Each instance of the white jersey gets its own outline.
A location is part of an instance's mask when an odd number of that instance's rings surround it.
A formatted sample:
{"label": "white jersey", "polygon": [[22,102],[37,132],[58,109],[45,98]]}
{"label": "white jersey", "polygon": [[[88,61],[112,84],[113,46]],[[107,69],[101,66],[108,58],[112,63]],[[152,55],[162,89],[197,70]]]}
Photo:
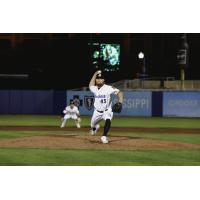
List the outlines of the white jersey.
{"label": "white jersey", "polygon": [[63,112],[65,115],[69,115],[73,116],[74,115],[78,115],[79,113],[79,111],[77,107],[75,105],[72,109],[70,106],[68,106],[64,109],[66,110],[63,110]]}
{"label": "white jersey", "polygon": [[89,87],[91,92],[94,93],[95,100],[94,103],[94,108],[99,111],[104,111],[110,108],[111,108],[112,104],[111,99],[111,94],[116,94],[120,91],[118,90],[120,89],[114,88],[111,86],[104,84],[101,88],[97,89],[99,88],[96,86],[91,86]]}

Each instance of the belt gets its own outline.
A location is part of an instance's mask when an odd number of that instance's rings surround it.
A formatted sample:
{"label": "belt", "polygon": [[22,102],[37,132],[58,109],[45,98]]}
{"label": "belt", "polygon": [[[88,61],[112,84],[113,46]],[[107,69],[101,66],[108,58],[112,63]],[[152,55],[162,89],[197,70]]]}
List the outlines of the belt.
{"label": "belt", "polygon": [[107,109],[103,111],[100,111],[96,110],[97,112],[102,113],[105,111],[109,110]]}

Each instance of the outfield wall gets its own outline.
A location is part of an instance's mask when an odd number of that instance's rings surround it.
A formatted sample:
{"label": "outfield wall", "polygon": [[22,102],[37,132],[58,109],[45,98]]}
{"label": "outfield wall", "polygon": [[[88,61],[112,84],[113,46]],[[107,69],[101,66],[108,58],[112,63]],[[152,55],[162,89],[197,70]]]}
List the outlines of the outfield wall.
{"label": "outfield wall", "polygon": [[[123,109],[121,113],[115,115],[124,116],[151,116],[152,113],[151,108],[152,110],[151,103],[151,92],[124,92],[124,100]],[[93,104],[94,100],[93,95],[90,91],[67,91],[67,100],[68,104],[72,99],[78,104],[80,112],[83,115],[91,115],[94,109],[93,108]],[[118,101],[115,95],[112,96],[113,99],[113,103],[114,102]]]}
{"label": "outfield wall", "polygon": [[[0,114],[61,114],[65,106],[68,105],[70,100],[73,99],[79,107],[80,113],[83,115],[87,115],[91,116],[93,112],[93,104],[94,100],[93,95],[90,91],[64,91],[42,90],[0,90]],[[140,91],[134,91],[130,92],[124,92],[124,100],[122,112],[119,114],[114,114],[117,116],[143,116],[149,117],[153,116],[168,117],[200,117],[200,92],[196,91],[192,91],[188,92],[184,91]],[[118,100],[114,94],[113,97],[113,101],[115,102]]]}
{"label": "outfield wall", "polygon": [[[119,114],[114,114],[117,116],[144,116],[148,117],[152,116],[165,117],[200,117],[200,92],[198,91],[191,92],[181,91],[177,92],[173,91],[174,92],[164,91],[151,91],[153,92],[145,91],[134,91],[132,92],[124,92],[124,102],[122,112]],[[73,99],[78,103],[80,111],[83,115],[90,115],[93,111],[93,105],[91,108],[90,106],[94,99],[92,100],[93,96],[91,92],[87,91],[67,91],[67,102],[69,103],[70,100]],[[115,95],[114,101],[115,103],[117,99]]]}
{"label": "outfield wall", "polygon": [[163,116],[172,117],[200,117],[200,92],[163,92]]}
{"label": "outfield wall", "polygon": [[66,92],[64,91],[42,90],[0,90],[0,114],[54,114],[61,113],[61,111],[65,105],[66,99]]}

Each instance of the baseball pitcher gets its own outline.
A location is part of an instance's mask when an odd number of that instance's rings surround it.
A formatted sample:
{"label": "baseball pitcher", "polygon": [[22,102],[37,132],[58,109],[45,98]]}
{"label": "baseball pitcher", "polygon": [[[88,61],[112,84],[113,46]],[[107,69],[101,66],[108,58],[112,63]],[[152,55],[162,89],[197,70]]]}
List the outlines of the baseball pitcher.
{"label": "baseball pitcher", "polygon": [[[108,143],[108,138],[107,136],[110,129],[111,123],[111,121],[113,117],[113,112],[117,112],[120,113],[122,109],[123,98],[123,94],[120,90],[109,85],[105,85],[105,79],[101,71],[96,71],[98,72],[95,72],[89,84],[89,88],[92,93],[94,93],[94,99],[95,97],[94,106],[94,110],[93,115],[91,119],[91,132],[90,130],[91,135],[95,135],[100,127],[99,122],[103,119],[105,122],[103,134],[100,140],[103,143]],[[117,95],[118,99],[118,103],[117,103],[113,106],[112,107],[111,94],[113,94]]]}

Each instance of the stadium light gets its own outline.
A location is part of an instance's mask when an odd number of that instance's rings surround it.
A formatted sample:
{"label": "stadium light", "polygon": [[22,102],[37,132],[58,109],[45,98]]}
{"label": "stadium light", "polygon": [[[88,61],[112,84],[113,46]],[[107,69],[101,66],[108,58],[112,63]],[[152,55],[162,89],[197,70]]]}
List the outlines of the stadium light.
{"label": "stadium light", "polygon": [[140,59],[142,63],[141,66],[141,70],[142,74],[146,74],[146,66],[144,65],[146,65],[145,61],[145,57],[143,52],[139,52],[138,55],[139,60]]}
{"label": "stadium light", "polygon": [[144,57],[144,53],[142,52],[141,51],[138,55],[139,60],[140,59],[143,59]]}

